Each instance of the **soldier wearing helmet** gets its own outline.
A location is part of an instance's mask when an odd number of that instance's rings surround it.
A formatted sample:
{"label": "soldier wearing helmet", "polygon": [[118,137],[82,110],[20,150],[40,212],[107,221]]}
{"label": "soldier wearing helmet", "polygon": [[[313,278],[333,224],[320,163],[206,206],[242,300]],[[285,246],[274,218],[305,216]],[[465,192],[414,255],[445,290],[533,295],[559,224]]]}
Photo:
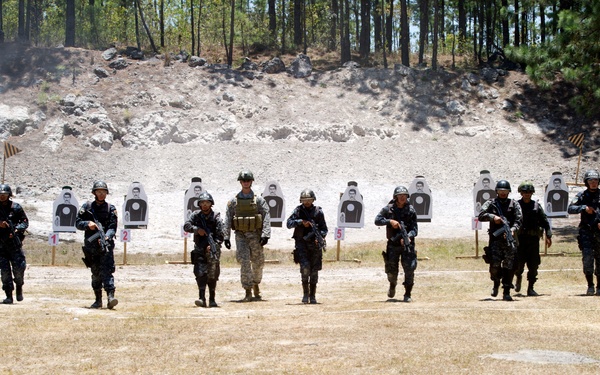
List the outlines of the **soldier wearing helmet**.
{"label": "soldier wearing helmet", "polygon": [[594,295],[594,284],[593,275],[596,275],[596,285],[595,294],[600,296],[600,223],[599,180],[600,176],[597,170],[588,170],[584,175],[584,181],[586,189],[577,193],[576,197],[572,200],[568,207],[568,214],[580,214],[579,234],[577,238],[579,247],[582,253],[583,272],[586,278],[588,286],[586,293],[588,295]]}
{"label": "soldier wearing helmet", "polygon": [[214,202],[212,195],[205,191],[198,196],[198,202],[200,210],[192,213],[184,225],[184,231],[194,234],[194,249],[191,254],[191,260],[194,267],[194,273],[199,291],[199,298],[195,302],[196,306],[201,307],[207,307],[205,292],[207,284],[209,289],[209,300],[208,307],[218,307],[215,298],[216,286],[220,273],[220,267],[221,245],[223,241],[223,224],[219,212],[214,212],[212,209]]}
{"label": "soldier wearing helmet", "polygon": [[[112,309],[118,304],[118,300],[114,297],[115,287],[113,273],[115,272],[114,251],[115,244],[114,239],[116,235],[118,220],[116,207],[106,201],[106,196],[110,193],[107,184],[103,181],[95,181],[91,190],[95,200],[85,202],[79,210],[76,220],[76,228],[84,231],[84,244],[82,248],[85,256],[83,259],[85,264],[91,271],[91,285],[95,295],[95,301],[89,308],[102,308],[102,288],[107,292],[107,308]],[[103,230],[107,246],[103,248],[98,237]]]}
{"label": "soldier wearing helmet", "polygon": [[549,248],[552,244],[552,231],[546,214],[541,204],[536,200],[532,200],[532,195],[535,191],[533,183],[526,181],[519,184],[518,191],[522,197],[518,202],[521,208],[523,217],[522,225],[518,232],[518,238],[515,291],[520,292],[521,288],[523,271],[526,264],[528,270],[527,275],[528,285],[527,292],[527,296],[538,296],[533,287],[537,279],[538,272],[538,268],[541,262],[539,247],[539,241],[540,237],[545,231],[546,235],[546,243]]}
{"label": "soldier wearing helmet", "polygon": [[316,304],[316,291],[318,280],[318,273],[322,268],[322,254],[325,249],[325,238],[328,232],[327,226],[322,208],[313,204],[316,199],[315,193],[310,189],[304,189],[300,195],[300,205],[296,207],[290,216],[287,220],[287,228],[290,229],[294,228],[293,237],[295,241],[294,258],[295,263],[300,265],[300,269],[303,292],[302,303],[307,303]]}
{"label": "soldier wearing helmet", "polygon": [[[395,295],[399,270],[399,263],[401,263],[404,273],[404,281],[403,283],[405,291],[403,298],[403,302],[412,302],[411,294],[414,283],[414,273],[417,266],[417,254],[414,239],[418,233],[417,216],[414,208],[409,201],[409,190],[404,186],[400,185],[395,188],[393,194],[393,199],[384,207],[381,210],[375,219],[375,225],[380,226],[386,226],[386,234],[387,240],[386,251],[382,253],[385,263],[385,270],[389,282],[388,297],[392,299]],[[402,231],[406,231],[406,237],[410,243],[405,243]]]}
{"label": "soldier wearing helmet", "polygon": [[22,248],[22,242],[24,238],[24,233],[28,226],[28,219],[24,211],[20,205],[10,199],[13,195],[10,186],[6,184],[0,184],[0,272],[2,283],[2,287],[6,294],[6,299],[2,300],[4,304],[13,304],[13,291],[16,286],[16,297],[17,301],[23,301],[23,296],[24,272],[26,268],[26,258]]}
{"label": "soldier wearing helmet", "polygon": [[[484,249],[486,253],[484,259],[489,265],[490,278],[493,282],[492,296],[497,297],[499,287],[502,283],[503,291],[503,300],[508,301],[513,301],[510,293],[517,253],[517,249],[514,243],[509,240],[514,237],[522,224],[522,213],[521,208],[516,200],[507,197],[511,191],[510,183],[506,180],[499,180],[496,185],[496,198],[488,200],[484,203],[478,216],[479,221],[483,222],[487,221],[490,222],[489,231],[489,245]],[[498,232],[507,226],[510,233],[502,232]]]}
{"label": "soldier wearing helmet", "polygon": [[264,261],[264,253],[263,246],[267,244],[271,234],[270,217],[269,207],[264,198],[254,193],[252,189],[254,178],[253,173],[248,170],[242,170],[237,176],[241,186],[241,191],[227,203],[226,216],[224,223],[224,243],[227,249],[231,248],[230,236],[232,228],[235,232],[236,250],[236,259],[241,265],[241,282],[246,294],[242,301],[246,302],[253,301],[252,292],[254,292],[254,299],[261,300],[259,284],[262,280]]}

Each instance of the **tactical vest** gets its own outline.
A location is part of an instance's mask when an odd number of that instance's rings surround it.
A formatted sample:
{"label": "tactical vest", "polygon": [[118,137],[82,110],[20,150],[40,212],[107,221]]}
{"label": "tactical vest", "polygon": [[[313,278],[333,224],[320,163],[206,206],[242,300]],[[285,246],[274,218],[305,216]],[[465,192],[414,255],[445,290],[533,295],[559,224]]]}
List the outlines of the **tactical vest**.
{"label": "tactical vest", "polygon": [[539,204],[537,200],[535,200],[533,206],[529,208],[530,205],[525,206],[524,204],[521,204],[522,211],[523,217],[523,221],[522,226],[519,231],[519,234],[523,234],[533,236],[539,236],[543,234],[543,230],[539,224]]}
{"label": "tactical vest", "polygon": [[235,214],[232,221],[232,226],[234,230],[244,232],[253,231],[261,229],[263,224],[262,215],[259,213],[256,196],[252,198],[243,198],[237,197],[236,199]]}

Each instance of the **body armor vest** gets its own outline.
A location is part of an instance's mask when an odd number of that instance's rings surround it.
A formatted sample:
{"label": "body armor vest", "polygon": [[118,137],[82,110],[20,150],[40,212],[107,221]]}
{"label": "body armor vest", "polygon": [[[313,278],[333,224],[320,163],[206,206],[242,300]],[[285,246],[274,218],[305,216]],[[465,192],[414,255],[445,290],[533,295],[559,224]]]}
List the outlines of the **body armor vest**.
{"label": "body armor vest", "polygon": [[259,213],[255,195],[253,198],[243,198],[237,197],[236,201],[235,212],[232,223],[233,229],[244,232],[262,229],[262,215]]}

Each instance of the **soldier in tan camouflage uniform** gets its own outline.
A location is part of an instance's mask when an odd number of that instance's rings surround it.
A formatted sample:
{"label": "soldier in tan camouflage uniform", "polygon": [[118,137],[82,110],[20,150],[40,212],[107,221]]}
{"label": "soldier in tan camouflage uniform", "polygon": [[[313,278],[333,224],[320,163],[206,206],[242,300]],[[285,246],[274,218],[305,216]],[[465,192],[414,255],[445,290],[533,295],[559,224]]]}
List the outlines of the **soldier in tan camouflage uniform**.
{"label": "soldier in tan camouflage uniform", "polygon": [[241,265],[241,283],[246,292],[243,302],[252,301],[252,290],[256,300],[261,299],[259,285],[262,279],[264,260],[263,246],[267,244],[271,233],[269,208],[265,200],[260,196],[255,195],[251,188],[254,178],[251,171],[245,170],[240,172],[238,176],[242,189],[227,205],[224,226],[224,243],[227,249],[231,248],[230,236],[232,228],[235,232],[236,250],[236,259]]}

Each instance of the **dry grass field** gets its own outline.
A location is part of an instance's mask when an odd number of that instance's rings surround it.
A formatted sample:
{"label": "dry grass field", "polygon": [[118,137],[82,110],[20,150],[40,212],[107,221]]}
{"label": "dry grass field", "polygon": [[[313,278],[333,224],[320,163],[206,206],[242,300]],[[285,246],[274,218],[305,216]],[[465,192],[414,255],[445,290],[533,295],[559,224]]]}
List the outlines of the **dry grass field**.
{"label": "dry grass field", "polygon": [[[473,245],[465,241],[442,241],[425,240],[420,243],[419,261],[412,304],[386,298],[387,283],[379,253],[383,242],[344,250],[341,256],[346,259],[358,258],[363,262],[326,262],[321,273],[316,305],[301,305],[301,289],[298,270],[285,253],[279,263],[266,265],[262,288],[264,300],[240,304],[243,293],[239,281],[239,269],[229,253],[224,256],[222,273],[217,292],[218,308],[198,308],[194,306],[197,290],[190,265],[156,264],[119,266],[115,274],[119,304],[114,310],[92,310],[87,308],[93,301],[89,271],[80,265],[50,267],[32,265],[26,270],[25,301],[0,306],[2,337],[0,374],[181,374],[185,373],[372,374],[489,374],[493,373],[562,374],[597,374],[600,370],[600,327],[598,320],[600,297],[583,296],[586,288],[577,249],[572,242],[555,244],[551,249],[568,255],[544,257],[536,290],[542,295],[537,298],[514,294],[515,301],[507,302],[489,296],[491,285],[483,259],[455,259],[473,253]],[[30,255],[30,264],[38,261],[36,253]]]}

